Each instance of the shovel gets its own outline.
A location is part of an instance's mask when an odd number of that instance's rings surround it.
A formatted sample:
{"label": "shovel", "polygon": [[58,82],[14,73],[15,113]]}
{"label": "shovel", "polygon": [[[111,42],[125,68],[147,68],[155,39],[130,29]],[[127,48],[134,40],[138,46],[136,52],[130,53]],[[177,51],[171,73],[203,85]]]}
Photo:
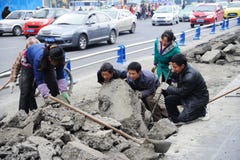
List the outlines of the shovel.
{"label": "shovel", "polygon": [[[169,148],[171,144],[172,143],[164,141],[158,140],[153,140],[148,138],[140,139],[139,139],[128,134],[106,123],[98,119],[90,114],[72,106],[69,104],[57,98],[50,95],[49,98],[54,101],[66,107],[67,108],[79,113],[94,121],[95,122],[108,128],[111,129],[122,136],[128,139],[130,139],[139,144],[152,143],[154,146],[156,152],[159,153],[165,153]],[[159,150],[156,150],[157,149]]]}
{"label": "shovel", "polygon": [[9,80],[0,88],[0,92],[2,90],[9,84],[10,80]]}

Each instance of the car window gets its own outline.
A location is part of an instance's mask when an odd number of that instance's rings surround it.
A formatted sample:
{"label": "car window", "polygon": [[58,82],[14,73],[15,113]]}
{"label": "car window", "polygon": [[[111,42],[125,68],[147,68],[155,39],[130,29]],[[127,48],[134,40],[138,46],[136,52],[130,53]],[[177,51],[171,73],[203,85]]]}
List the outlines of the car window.
{"label": "car window", "polygon": [[93,23],[98,23],[97,17],[96,14],[93,14],[89,16],[88,19],[88,20],[90,24]]}
{"label": "car window", "polygon": [[201,5],[197,7],[196,6],[196,11],[199,12],[214,12],[216,8],[216,6],[212,5]]}
{"label": "car window", "polygon": [[19,18],[23,19],[24,17],[24,12],[22,12],[16,11],[18,12],[13,12],[9,14],[6,18],[7,19],[21,19]]}
{"label": "car window", "polygon": [[104,22],[108,22],[112,20],[106,15],[102,13],[98,13],[97,15],[100,23]]}
{"label": "car window", "polygon": [[80,25],[84,24],[86,17],[86,15],[84,14],[64,14],[64,15],[56,19],[53,23],[55,25]]}
{"label": "car window", "polygon": [[66,13],[64,10],[57,10],[56,13],[55,17],[59,17]]}
{"label": "car window", "polygon": [[26,12],[25,17],[26,18],[31,18],[33,16],[33,12]]}
{"label": "car window", "polygon": [[54,17],[54,10],[48,9],[42,9],[37,11],[36,11],[34,15],[33,14],[33,18],[50,18]]}

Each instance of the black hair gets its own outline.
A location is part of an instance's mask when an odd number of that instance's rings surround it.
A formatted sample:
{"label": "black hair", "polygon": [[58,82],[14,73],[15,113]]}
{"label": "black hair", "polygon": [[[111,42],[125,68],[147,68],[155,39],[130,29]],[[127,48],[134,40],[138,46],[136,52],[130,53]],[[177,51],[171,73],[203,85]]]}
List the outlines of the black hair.
{"label": "black hair", "polygon": [[162,40],[165,36],[167,38],[168,42],[171,42],[176,40],[176,36],[175,38],[173,31],[172,33],[172,30],[168,30],[164,31],[164,32],[161,36],[161,38]]}
{"label": "black hair", "polygon": [[54,45],[46,45],[44,51],[43,56],[41,60],[41,65],[40,70],[47,70],[50,64],[49,59],[48,61],[48,57],[49,57],[57,63],[57,65],[64,65],[65,63],[65,57],[64,50],[59,46],[52,44]]}
{"label": "black hair", "polygon": [[128,65],[127,70],[135,70],[138,74],[141,70],[141,64],[137,62],[132,62]]}
{"label": "black hair", "polygon": [[175,63],[179,66],[181,66],[183,63],[186,67],[187,63],[187,60],[185,56],[186,55],[181,54],[177,54],[172,57],[170,62]]}
{"label": "black hair", "polygon": [[114,67],[111,65],[113,64],[111,64],[107,62],[103,64],[100,69],[100,72],[106,72],[113,73],[114,71]]}

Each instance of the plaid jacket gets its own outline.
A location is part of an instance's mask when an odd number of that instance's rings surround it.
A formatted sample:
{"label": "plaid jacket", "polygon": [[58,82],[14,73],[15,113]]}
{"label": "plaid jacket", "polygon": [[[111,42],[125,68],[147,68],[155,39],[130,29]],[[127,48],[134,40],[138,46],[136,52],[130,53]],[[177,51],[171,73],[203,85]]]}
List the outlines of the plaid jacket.
{"label": "plaid jacket", "polygon": [[25,51],[24,49],[23,51],[19,53],[12,67],[10,77],[10,82],[16,82],[17,78],[21,68],[21,63],[22,55]]}

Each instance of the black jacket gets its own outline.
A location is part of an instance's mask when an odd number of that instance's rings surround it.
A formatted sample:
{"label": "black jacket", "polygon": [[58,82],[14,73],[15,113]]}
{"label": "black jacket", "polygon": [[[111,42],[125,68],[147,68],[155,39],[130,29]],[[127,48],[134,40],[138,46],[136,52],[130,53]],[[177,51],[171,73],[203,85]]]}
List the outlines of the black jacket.
{"label": "black jacket", "polygon": [[[114,69],[113,76],[111,80],[114,79],[118,79],[119,78],[123,79],[127,78],[127,71],[123,70],[125,71],[119,71],[121,70]],[[98,82],[101,84],[105,81],[104,80],[101,74],[101,73],[100,69],[97,73]]]}
{"label": "black jacket", "polygon": [[205,107],[207,104],[209,100],[209,95],[205,81],[200,73],[189,65],[186,65],[185,69],[178,75],[177,82],[177,87],[171,86],[170,85],[167,89],[167,93],[170,95],[177,95],[181,97],[181,102],[184,107]]}

